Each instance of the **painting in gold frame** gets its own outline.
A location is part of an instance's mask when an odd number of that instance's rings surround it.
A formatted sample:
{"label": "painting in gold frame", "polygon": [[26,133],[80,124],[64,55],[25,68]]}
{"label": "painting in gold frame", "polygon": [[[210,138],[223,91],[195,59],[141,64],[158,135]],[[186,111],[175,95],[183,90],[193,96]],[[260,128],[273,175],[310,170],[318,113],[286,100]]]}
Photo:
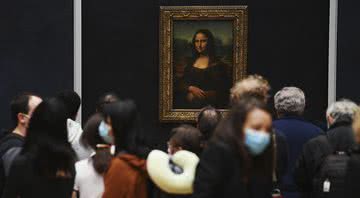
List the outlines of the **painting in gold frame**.
{"label": "painting in gold frame", "polygon": [[195,121],[198,113],[203,107],[210,105],[218,109],[223,113],[228,112],[228,107],[229,91],[233,83],[245,77],[247,64],[247,6],[166,6],[160,8],[160,36],[159,40],[160,56],[160,87],[159,116],[161,122],[184,122]]}

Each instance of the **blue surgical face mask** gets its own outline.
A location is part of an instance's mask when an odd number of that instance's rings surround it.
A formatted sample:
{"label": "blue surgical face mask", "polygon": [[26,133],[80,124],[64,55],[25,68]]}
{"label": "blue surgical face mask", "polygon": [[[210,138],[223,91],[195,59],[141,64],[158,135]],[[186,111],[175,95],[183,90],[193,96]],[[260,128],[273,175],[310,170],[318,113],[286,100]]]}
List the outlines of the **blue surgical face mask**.
{"label": "blue surgical face mask", "polygon": [[102,121],[99,126],[98,129],[100,137],[107,143],[109,144],[113,144],[114,143],[114,139],[113,136],[109,135],[110,127],[103,121]]}
{"label": "blue surgical face mask", "polygon": [[251,155],[255,156],[259,155],[264,152],[264,151],[270,143],[271,137],[270,138],[270,133],[262,131],[258,131],[253,129],[248,128],[246,129],[245,130],[245,144]]}

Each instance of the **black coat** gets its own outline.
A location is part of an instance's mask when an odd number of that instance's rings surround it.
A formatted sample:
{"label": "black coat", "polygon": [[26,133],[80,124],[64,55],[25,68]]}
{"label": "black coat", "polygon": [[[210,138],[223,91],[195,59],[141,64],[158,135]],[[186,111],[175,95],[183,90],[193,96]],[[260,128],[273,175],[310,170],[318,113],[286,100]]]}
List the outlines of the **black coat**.
{"label": "black coat", "polygon": [[345,186],[346,198],[359,198],[360,196],[360,185],[359,181],[360,177],[360,147],[358,146],[352,153],[350,159],[348,163],[347,169],[347,173],[345,181]]}
{"label": "black coat", "polygon": [[[221,197],[232,198],[238,197],[247,198],[271,198],[272,184],[271,177],[264,178],[256,177],[250,178],[248,182],[244,182],[244,171],[243,164],[238,154],[232,150],[229,146],[224,143],[215,142],[211,142],[203,152],[201,156],[200,162],[197,168],[194,184],[194,191],[193,198],[217,198]],[[282,138],[278,138],[278,148],[286,148],[285,142]],[[279,170],[277,171],[283,173],[285,170]],[[267,165],[271,167],[271,162]]]}
{"label": "black coat", "polygon": [[332,125],[325,135],[321,135],[317,137],[312,139],[304,145],[303,150],[296,164],[294,172],[294,179],[302,198],[308,198],[313,197],[313,190],[312,186],[313,180],[316,176],[319,168],[326,157],[336,151],[349,151],[354,145],[354,139],[353,132],[351,126],[351,122],[344,121],[338,122]]}

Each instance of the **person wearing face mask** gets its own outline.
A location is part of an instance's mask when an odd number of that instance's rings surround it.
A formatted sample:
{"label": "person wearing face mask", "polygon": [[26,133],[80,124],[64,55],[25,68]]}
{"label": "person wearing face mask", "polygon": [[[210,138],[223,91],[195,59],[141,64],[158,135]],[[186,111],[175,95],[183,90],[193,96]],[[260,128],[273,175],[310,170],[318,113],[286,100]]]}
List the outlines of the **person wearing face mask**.
{"label": "person wearing face mask", "polygon": [[11,102],[11,114],[15,127],[12,132],[7,135],[1,139],[0,144],[0,194],[2,194],[6,179],[9,173],[10,169],[12,163],[15,158],[20,152],[24,143],[25,138],[27,134],[27,130],[31,116],[35,109],[42,101],[42,99],[34,94],[30,93],[23,93],[16,96]]}
{"label": "person wearing face mask", "polygon": [[277,175],[275,170],[276,162],[274,152],[276,148],[273,139],[275,139],[272,132],[272,119],[270,113],[268,112],[264,103],[253,97],[242,97],[232,109],[228,116],[221,122],[215,131],[214,136],[202,154],[195,176],[193,198],[211,198],[222,197],[233,198],[237,197],[250,198],[272,198],[273,182]]}
{"label": "person wearing face mask", "polygon": [[105,191],[102,198],[125,197],[148,198],[148,177],[146,169],[146,163],[145,159],[149,151],[144,145],[144,142],[140,132],[141,132],[140,128],[139,117],[135,103],[131,101],[123,100],[125,101],[116,102],[106,105],[103,112],[104,120],[99,127],[100,136],[108,143],[115,143],[115,155],[111,162],[108,170],[104,176]]}
{"label": "person wearing face mask", "polygon": [[106,134],[107,131],[104,132],[104,124],[100,127],[101,123],[104,123],[104,117],[99,113],[95,113],[97,114],[92,115],[86,123],[80,141],[84,145],[86,149],[90,149],[94,151],[89,158],[79,161],[75,165],[76,170],[76,174],[74,188],[73,198],[79,197],[80,198],[96,198],[101,197],[104,191],[104,184],[103,177],[109,167],[112,157],[110,150],[111,146],[111,143],[106,142],[100,134]]}

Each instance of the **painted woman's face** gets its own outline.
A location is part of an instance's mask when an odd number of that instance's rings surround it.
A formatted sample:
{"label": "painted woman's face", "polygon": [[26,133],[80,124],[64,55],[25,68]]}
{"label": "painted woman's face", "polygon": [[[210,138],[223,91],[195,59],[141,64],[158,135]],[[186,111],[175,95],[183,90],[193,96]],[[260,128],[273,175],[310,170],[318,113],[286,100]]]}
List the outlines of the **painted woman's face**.
{"label": "painted woman's face", "polygon": [[202,33],[198,33],[197,35],[196,33],[195,40],[195,48],[197,52],[201,54],[205,52],[207,46],[208,38],[207,36]]}

